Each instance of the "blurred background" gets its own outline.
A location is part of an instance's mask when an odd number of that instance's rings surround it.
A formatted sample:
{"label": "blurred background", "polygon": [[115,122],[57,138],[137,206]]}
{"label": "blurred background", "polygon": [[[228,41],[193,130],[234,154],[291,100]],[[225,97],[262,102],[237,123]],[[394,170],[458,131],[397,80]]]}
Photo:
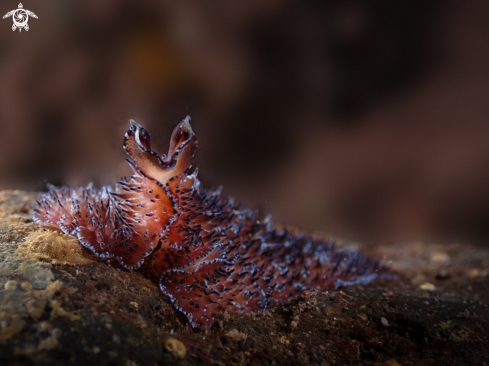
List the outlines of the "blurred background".
{"label": "blurred background", "polygon": [[[46,182],[62,184],[112,183],[121,176],[130,174],[120,142],[131,117],[151,131],[153,146],[160,154],[167,151],[170,132],[189,113],[199,141],[196,162],[205,185],[211,189],[223,184],[225,196],[234,196],[248,206],[273,214],[275,221],[371,242],[411,239],[451,241],[462,240],[487,243],[489,229],[489,1],[419,0],[402,1],[380,0],[300,1],[266,0],[232,1],[218,0],[198,1],[60,0],[23,1],[24,8],[33,11],[39,19],[29,18],[29,31],[12,31],[12,18],[0,20],[0,189],[44,190]],[[1,1],[0,15],[17,8],[17,1]]]}

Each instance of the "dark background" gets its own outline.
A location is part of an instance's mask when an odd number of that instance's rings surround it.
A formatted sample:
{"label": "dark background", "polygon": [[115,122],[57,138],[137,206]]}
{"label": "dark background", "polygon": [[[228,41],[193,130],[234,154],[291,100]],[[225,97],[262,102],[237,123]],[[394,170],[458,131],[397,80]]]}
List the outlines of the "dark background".
{"label": "dark background", "polygon": [[[234,196],[248,205],[273,214],[275,221],[367,241],[414,239],[487,242],[489,206],[489,1],[409,0],[280,1],[276,0],[230,1],[24,0],[24,8],[33,11],[40,19],[29,18],[30,31],[12,32],[12,18],[0,20],[0,189],[44,190],[46,182],[103,185],[130,173],[120,142],[131,117],[149,129],[158,152],[166,152],[169,136],[176,123],[190,113],[199,142],[195,165],[200,169],[200,178],[212,189],[224,184],[224,195]],[[17,1],[1,1],[0,16],[18,7]]]}

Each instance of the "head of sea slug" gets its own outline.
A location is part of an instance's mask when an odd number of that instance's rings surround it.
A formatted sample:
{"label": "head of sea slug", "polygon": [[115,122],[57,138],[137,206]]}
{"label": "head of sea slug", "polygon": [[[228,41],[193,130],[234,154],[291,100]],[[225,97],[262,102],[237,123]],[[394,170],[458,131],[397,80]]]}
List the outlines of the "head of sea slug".
{"label": "head of sea slug", "polygon": [[160,157],[151,149],[150,136],[148,132],[141,126],[133,120],[130,121],[130,129],[125,133],[123,146],[129,157],[128,161],[135,173],[155,180],[163,184],[173,177],[185,172],[190,168],[192,163],[197,141],[190,124],[190,116],[187,116],[184,120],[179,123],[174,130],[171,137],[168,155],[163,155]]}

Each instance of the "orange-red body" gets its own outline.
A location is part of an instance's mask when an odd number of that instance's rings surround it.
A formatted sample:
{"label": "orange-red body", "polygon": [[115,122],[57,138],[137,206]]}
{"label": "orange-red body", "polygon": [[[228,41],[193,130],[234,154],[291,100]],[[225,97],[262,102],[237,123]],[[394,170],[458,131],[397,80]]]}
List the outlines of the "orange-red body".
{"label": "orange-red body", "polygon": [[133,177],[117,182],[115,188],[107,187],[97,190],[90,186],[86,188],[52,187],[40,200],[34,214],[34,222],[60,230],[77,238],[82,245],[101,258],[114,258],[123,266],[129,269],[145,268],[158,280],[161,290],[168,296],[175,307],[186,315],[194,328],[211,328],[221,310],[236,315],[276,306],[306,290],[322,290],[355,283],[366,283],[377,276],[380,267],[377,261],[337,247],[331,242],[315,240],[301,232],[275,228],[269,220],[262,222],[257,220],[255,211],[243,209],[232,200],[221,199],[218,191],[210,191],[201,187],[196,173],[188,173],[197,144],[188,117],[177,126],[172,134],[168,156],[160,157],[151,150],[149,133],[133,121],[124,139],[124,148],[130,157],[128,161],[134,171]]}

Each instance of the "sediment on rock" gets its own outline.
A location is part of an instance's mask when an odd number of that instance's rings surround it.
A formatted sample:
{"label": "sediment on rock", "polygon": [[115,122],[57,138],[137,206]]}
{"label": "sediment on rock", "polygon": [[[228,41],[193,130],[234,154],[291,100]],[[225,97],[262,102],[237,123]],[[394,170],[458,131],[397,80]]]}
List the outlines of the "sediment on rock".
{"label": "sediment on rock", "polygon": [[489,327],[489,250],[461,244],[443,245],[412,243],[360,248],[365,254],[382,257],[391,264],[396,277],[392,279],[380,279],[367,286],[360,285],[321,293],[307,293],[281,307],[228,320],[224,315],[211,330],[203,333],[193,331],[183,316],[176,311],[154,283],[140,273],[124,270],[113,261],[97,261],[70,237],[43,229],[31,222],[30,214],[38,194],[15,191],[2,191],[0,195],[0,363],[8,365],[67,365],[71,364],[164,365],[191,365],[195,364],[222,365],[300,364],[321,365],[432,365],[489,364],[487,331]]}

